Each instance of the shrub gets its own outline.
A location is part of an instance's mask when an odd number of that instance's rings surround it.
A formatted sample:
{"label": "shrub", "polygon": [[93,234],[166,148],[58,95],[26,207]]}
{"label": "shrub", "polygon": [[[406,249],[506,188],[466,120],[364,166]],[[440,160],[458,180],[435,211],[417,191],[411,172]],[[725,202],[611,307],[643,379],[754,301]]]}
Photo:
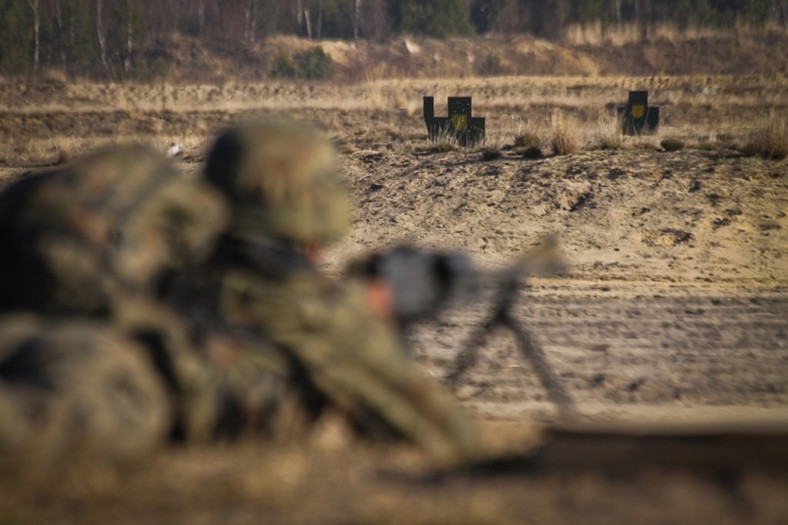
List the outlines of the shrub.
{"label": "shrub", "polygon": [[605,137],[600,140],[596,145],[596,149],[605,150],[621,150],[624,146],[623,142],[619,139],[612,137]]}
{"label": "shrub", "polygon": [[665,138],[660,142],[660,146],[667,151],[678,151],[684,148],[684,142],[679,139],[675,138]]}
{"label": "shrub", "polygon": [[428,150],[434,153],[444,153],[451,152],[459,150],[459,146],[456,143],[447,141],[442,141],[433,145]]}
{"label": "shrub", "polygon": [[278,78],[304,79],[317,80],[334,78],[334,63],[328,54],[318,45],[307,50],[294,53],[292,58],[281,52],[275,59],[273,69],[271,73],[273,77]]}
{"label": "shrub", "polygon": [[482,150],[482,160],[489,161],[497,159],[502,157],[502,152],[497,148],[488,147]]}
{"label": "shrub", "polygon": [[491,53],[485,57],[479,66],[479,74],[486,76],[500,75],[506,72],[499,56]]}
{"label": "shrub", "polygon": [[395,19],[399,18],[400,26],[399,30],[404,33],[422,35],[441,39],[453,36],[473,36],[474,30],[470,20],[470,13],[467,3],[463,0],[402,0],[398,2],[392,2]]}
{"label": "shrub", "polygon": [[542,152],[540,148],[536,147],[529,147],[519,152],[522,157],[529,159],[537,159],[542,157]]}
{"label": "shrub", "polygon": [[525,132],[514,137],[514,145],[515,149],[527,149],[536,147],[538,148],[541,144],[541,139],[536,133],[532,132]]}

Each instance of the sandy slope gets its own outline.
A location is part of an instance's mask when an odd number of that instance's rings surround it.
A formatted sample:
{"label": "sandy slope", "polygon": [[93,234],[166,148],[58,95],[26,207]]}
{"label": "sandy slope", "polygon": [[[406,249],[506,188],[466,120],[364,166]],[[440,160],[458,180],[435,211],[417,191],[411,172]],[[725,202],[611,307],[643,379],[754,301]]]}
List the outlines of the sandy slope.
{"label": "sandy slope", "polygon": [[368,155],[350,156],[348,164],[359,207],[359,220],[350,239],[366,246],[398,240],[414,240],[425,246],[450,246],[470,251],[489,263],[499,263],[521,252],[549,233],[558,234],[573,276],[584,279],[755,284],[773,286],[788,285],[788,176],[785,163],[748,158],[726,158],[701,152],[628,151],[624,152],[594,152],[530,161],[513,155],[484,163],[478,153],[384,156],[370,160]]}

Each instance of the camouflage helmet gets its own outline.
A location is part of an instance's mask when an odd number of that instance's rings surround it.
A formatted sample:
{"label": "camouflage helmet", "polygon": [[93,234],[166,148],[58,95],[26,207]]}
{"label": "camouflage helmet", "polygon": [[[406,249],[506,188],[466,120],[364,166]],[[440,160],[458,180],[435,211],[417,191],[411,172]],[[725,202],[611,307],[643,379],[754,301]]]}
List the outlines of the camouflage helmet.
{"label": "camouflage helmet", "polygon": [[219,136],[210,152],[205,171],[206,178],[222,190],[234,205],[236,218],[235,233],[243,235],[245,231],[259,231],[299,242],[320,242],[332,240],[345,234],[350,225],[350,208],[349,195],[336,170],[336,154],[330,142],[306,125],[288,120],[266,120],[239,125],[226,131]]}

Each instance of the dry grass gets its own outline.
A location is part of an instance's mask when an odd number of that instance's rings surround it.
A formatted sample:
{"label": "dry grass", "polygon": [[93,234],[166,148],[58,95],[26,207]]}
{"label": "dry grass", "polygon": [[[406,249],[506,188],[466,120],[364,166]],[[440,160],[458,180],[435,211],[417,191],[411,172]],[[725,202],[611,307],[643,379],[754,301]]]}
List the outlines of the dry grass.
{"label": "dry grass", "polygon": [[564,154],[582,149],[658,148],[660,139],[622,137],[614,107],[625,102],[628,89],[649,89],[650,103],[661,107],[660,135],[683,141],[689,147],[741,149],[748,143],[751,153],[779,158],[784,127],[776,116],[771,124],[763,122],[764,108],[771,107],[777,116],[788,111],[788,78],[779,76],[713,77],[511,77],[432,80],[387,80],[348,85],[260,84],[227,83],[223,85],[45,84],[38,85],[0,84],[0,161],[9,166],[53,164],[104,143],[131,140],[150,144],[163,151],[173,142],[184,144],[185,158],[198,160],[211,137],[231,121],[274,113],[285,113],[317,122],[348,151],[414,151],[425,145],[426,130],[421,117],[422,96],[433,95],[436,102],[436,115],[445,115],[446,96],[473,96],[473,115],[487,117],[487,136],[483,147],[503,149],[554,151]]}
{"label": "dry grass", "polygon": [[[582,25],[578,24],[569,26],[565,31],[564,42],[576,45],[584,45],[599,46],[606,45],[621,46],[640,42],[642,37],[637,22],[622,24],[615,27],[603,26],[601,22],[595,23]],[[674,24],[665,22],[650,25],[648,32],[648,40],[653,41],[661,39],[676,43],[705,38],[724,38],[730,36],[731,30],[723,30],[707,27],[695,27],[679,28]],[[754,28],[742,23],[737,24],[733,31],[741,38],[761,35],[766,31],[784,31],[776,22],[767,28]]]}
{"label": "dry grass", "polygon": [[589,141],[589,149],[616,150],[622,149],[624,146],[622,139],[622,119],[616,115],[608,113],[600,116],[596,123]]}
{"label": "dry grass", "polygon": [[760,127],[756,129],[750,141],[745,145],[744,150],[747,154],[761,156],[765,158],[778,159],[782,159],[788,156],[788,123],[784,117],[772,114]]}
{"label": "dry grass", "polygon": [[551,128],[552,134],[550,143],[553,151],[556,155],[567,155],[577,152],[579,148],[579,143],[577,135],[577,124],[572,118],[567,116],[562,113],[554,113],[551,120]]}
{"label": "dry grass", "polygon": [[173,144],[181,144],[183,153],[179,157],[187,160],[202,159],[209,145],[210,137],[196,136],[177,136],[136,134],[134,135],[120,135],[104,137],[92,137],[82,138],[61,136],[52,138],[38,139],[31,139],[24,141],[0,141],[0,165],[27,167],[42,166],[52,166],[66,163],[90,151],[110,144],[133,143],[146,144],[163,153]]}
{"label": "dry grass", "polygon": [[68,82],[68,75],[64,70],[55,68],[49,68],[42,72],[42,79],[46,82],[65,84]]}

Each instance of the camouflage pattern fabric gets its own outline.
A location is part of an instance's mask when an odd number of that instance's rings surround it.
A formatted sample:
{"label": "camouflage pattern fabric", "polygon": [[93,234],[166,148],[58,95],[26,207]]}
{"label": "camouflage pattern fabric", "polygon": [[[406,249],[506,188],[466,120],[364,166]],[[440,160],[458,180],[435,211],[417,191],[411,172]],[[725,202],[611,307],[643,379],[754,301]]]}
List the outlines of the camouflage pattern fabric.
{"label": "camouflage pattern fabric", "polygon": [[[303,250],[330,241],[347,232],[350,222],[349,194],[340,182],[333,147],[324,138],[301,124],[278,120],[244,124],[221,135],[212,149],[206,167],[205,178],[224,192],[233,205],[233,221],[214,260],[214,273],[221,291],[217,306],[219,317],[228,324],[260,334],[291,358],[291,368],[301,370],[300,383],[317,391],[310,399],[318,398],[342,411],[357,428],[374,437],[406,437],[439,457],[469,456],[477,451],[476,435],[469,419],[461,412],[447,393],[421,375],[409,360],[394,329],[370,313],[367,292],[360,282],[331,282],[317,273]],[[317,415],[321,407],[319,401],[307,408]]]}
{"label": "camouflage pattern fabric", "polygon": [[477,437],[469,418],[456,405],[452,398],[420,373],[408,357],[391,327],[369,313],[365,289],[360,282],[334,283],[310,270],[293,272],[283,279],[267,279],[245,269],[236,269],[226,274],[220,308],[229,322],[258,327],[278,344],[294,355],[318,390],[362,431],[376,437],[405,436],[439,458],[453,458],[471,455],[477,451]]}
{"label": "camouflage pattern fabric", "polygon": [[[0,312],[32,311],[66,323],[57,336],[88,319],[101,323],[142,347],[147,365],[157,371],[156,379],[165,393],[159,401],[169,414],[165,432],[170,436],[191,441],[206,441],[213,436],[220,409],[220,378],[197,342],[189,338],[182,318],[157,298],[158,288],[171,272],[177,271],[207,255],[229,216],[222,196],[206,184],[180,176],[162,156],[146,146],[128,145],[103,149],[58,170],[24,178],[0,194],[0,306]],[[63,362],[76,384],[78,373],[68,363],[85,361],[80,350],[73,350],[69,339]],[[49,389],[36,394],[35,403],[54,406],[59,392]],[[15,394],[12,402],[6,397],[1,411],[19,412],[28,401]],[[41,440],[52,439],[52,454],[56,456],[58,436],[43,434]],[[83,374],[91,375],[91,368],[86,366]],[[20,356],[29,351],[20,349]]]}
{"label": "camouflage pattern fabric", "polygon": [[206,254],[228,218],[223,200],[206,186],[179,176],[160,154],[144,146],[129,145],[108,148],[88,156],[63,169],[25,178],[5,190],[0,196],[0,271],[4,277],[0,282],[0,311],[24,308],[53,313],[92,313],[106,311],[110,299],[121,287],[150,290],[162,275]]}
{"label": "camouflage pattern fabric", "polygon": [[184,322],[176,313],[165,305],[146,296],[129,294],[114,297],[112,316],[108,321],[122,333],[143,345],[149,360],[154,366],[167,390],[169,404],[172,408],[171,437],[179,441],[206,442],[212,438],[216,421],[219,416],[220,404],[219,394],[220,382],[219,374],[212,367],[208,357],[201,348],[189,339]]}
{"label": "camouflage pattern fabric", "polygon": [[286,120],[272,120],[245,124],[229,130],[220,135],[213,147],[206,164],[205,178],[225,193],[234,206],[234,235],[254,234],[259,231],[298,242],[331,241],[344,235],[349,230],[351,209],[349,195],[337,172],[335,153],[332,145],[306,125]]}
{"label": "camouflage pattern fabric", "polygon": [[136,461],[148,454],[163,442],[170,418],[164,390],[141,347],[107,326],[85,320],[50,321],[30,314],[0,316],[0,469],[19,467],[33,472],[32,465],[49,470],[82,459],[124,463]]}

